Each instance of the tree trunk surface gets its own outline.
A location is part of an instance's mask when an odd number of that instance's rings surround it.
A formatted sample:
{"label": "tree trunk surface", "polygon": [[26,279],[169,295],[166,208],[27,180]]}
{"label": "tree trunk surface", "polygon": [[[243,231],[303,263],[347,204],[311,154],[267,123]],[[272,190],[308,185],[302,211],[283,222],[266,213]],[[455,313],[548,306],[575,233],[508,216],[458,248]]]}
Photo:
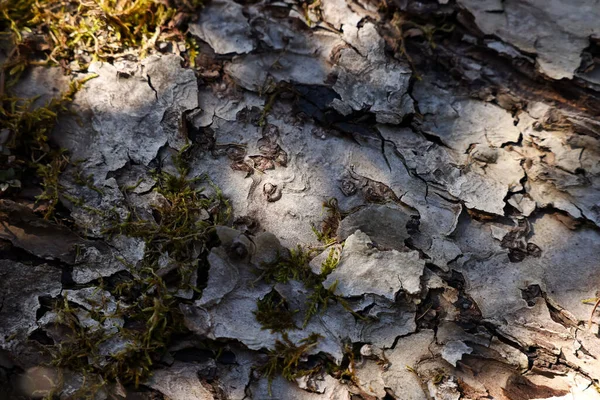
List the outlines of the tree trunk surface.
{"label": "tree trunk surface", "polygon": [[[50,134],[51,145],[66,150],[71,161],[60,174],[55,218],[42,218],[35,183],[0,201],[0,398],[84,398],[82,389],[90,389],[93,398],[246,399],[600,399],[600,315],[593,307],[600,297],[600,6],[596,1],[486,0],[414,1],[318,0],[314,3],[214,0],[204,6],[188,30],[200,48],[194,67],[183,65],[179,46],[160,46],[148,58],[96,62],[75,77],[98,74],[81,88]],[[13,90],[19,97],[41,96],[40,103],[66,90],[70,80],[57,68],[33,67]]]}

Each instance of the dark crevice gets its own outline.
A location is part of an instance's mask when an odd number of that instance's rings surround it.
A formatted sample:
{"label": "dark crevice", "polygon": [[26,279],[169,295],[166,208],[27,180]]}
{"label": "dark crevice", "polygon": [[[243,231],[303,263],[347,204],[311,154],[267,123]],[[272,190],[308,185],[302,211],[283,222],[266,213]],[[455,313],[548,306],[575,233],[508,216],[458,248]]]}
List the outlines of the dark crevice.
{"label": "dark crevice", "polygon": [[542,295],[545,301],[547,306],[550,313],[550,317],[556,322],[564,326],[568,330],[572,328],[578,328],[580,322],[573,315],[564,309],[549,297],[547,293],[543,292]]}
{"label": "dark crevice", "polygon": [[146,77],[147,77],[147,81],[149,86],[153,91],[154,92],[156,101],[158,101],[158,93],[157,91],[152,84],[150,75],[147,74]]}
{"label": "dark crevice", "polygon": [[5,245],[0,247],[0,260],[8,260],[32,266],[48,265],[56,268],[63,269],[68,267],[68,264],[56,259],[47,259],[39,257],[21,248],[14,246],[7,241],[3,241]]}
{"label": "dark crevice", "polygon": [[54,340],[48,336],[48,334],[43,330],[38,328],[31,333],[27,339],[32,340],[46,346],[50,346],[54,345]]}
{"label": "dark crevice", "polygon": [[501,144],[500,148],[505,148],[511,146],[513,146],[522,147],[523,135],[522,133],[519,133],[519,136],[516,142],[513,142],[509,141]]}
{"label": "dark crevice", "polygon": [[526,289],[522,289],[521,292],[522,297],[527,303],[529,307],[533,307],[536,303],[536,299],[544,296],[543,295],[542,290],[538,284],[532,284],[534,285],[529,285]]}

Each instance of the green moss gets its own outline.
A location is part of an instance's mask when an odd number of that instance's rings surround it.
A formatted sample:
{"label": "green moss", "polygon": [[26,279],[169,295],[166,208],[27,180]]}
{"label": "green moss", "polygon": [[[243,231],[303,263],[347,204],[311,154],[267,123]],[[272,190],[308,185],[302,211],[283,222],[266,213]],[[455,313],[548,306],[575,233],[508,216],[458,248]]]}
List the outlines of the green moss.
{"label": "green moss", "polygon": [[263,329],[269,329],[273,332],[282,332],[286,330],[297,329],[293,317],[299,310],[291,311],[286,301],[274,290],[273,290],[257,302],[257,310],[253,312],[257,321],[262,325]]}
{"label": "green moss", "polygon": [[267,102],[264,107],[261,113],[261,115],[258,124],[261,128],[267,124],[267,118],[269,113],[270,113],[275,102],[280,93],[280,89],[277,87],[269,96]]}
{"label": "green moss", "polygon": [[337,266],[339,262],[343,245],[338,244],[332,233],[336,231],[343,215],[335,198],[324,202],[323,206],[327,211],[327,215],[322,224],[322,230],[317,230],[313,225],[313,230],[318,233],[317,237],[329,248],[328,257],[322,262],[320,274],[315,274],[311,269],[309,263],[315,254],[323,248],[306,249],[300,246],[295,249],[291,249],[287,255],[280,256],[275,262],[262,266],[262,273],[259,279],[263,279],[266,283],[286,283],[292,280],[300,281],[311,293],[308,298],[307,307],[302,328],[307,326],[313,316],[325,312],[330,303],[339,303],[349,312],[359,318],[364,318],[355,313],[344,299],[335,294],[337,282],[325,288],[322,283]]}
{"label": "green moss", "polygon": [[[340,304],[357,318],[364,319],[364,317],[354,312],[346,301],[335,293],[337,286],[337,281],[327,288],[322,285],[327,277],[338,265],[341,255],[342,245],[332,246],[335,242],[330,245],[328,256],[322,263],[320,274],[315,274],[311,269],[309,263],[318,249],[305,249],[299,246],[295,249],[291,249],[288,255],[279,257],[275,262],[262,266],[262,273],[259,278],[268,283],[286,283],[292,280],[300,281],[304,284],[305,288],[311,291],[307,303],[307,307],[303,323],[304,329],[313,317],[320,313],[324,313],[331,302]],[[333,217],[341,219],[341,215],[335,201],[325,203],[334,210]],[[275,318],[276,313],[268,313],[269,317]]]}
{"label": "green moss", "polygon": [[[17,171],[19,176],[28,170],[34,170],[40,179],[43,192],[38,196],[38,200],[47,202],[45,217],[49,219],[58,203],[60,188],[58,181],[60,174],[69,162],[68,156],[63,149],[53,149],[50,145],[48,136],[56,120],[59,113],[64,112],[75,94],[88,79],[93,79],[96,75],[91,75],[82,79],[73,81],[66,92],[59,97],[51,99],[48,103],[40,107],[34,107],[33,104],[36,99],[23,100],[5,95],[0,100],[0,131],[8,132],[9,138],[0,157],[0,171]],[[17,178],[17,173],[13,172],[10,177]]]}
{"label": "green moss", "polygon": [[308,299],[307,312],[306,312],[303,326],[306,327],[312,317],[318,314],[326,311],[327,307],[330,302],[342,302],[342,304],[347,304],[340,297],[335,294],[337,286],[337,281],[335,282],[327,288],[324,287],[322,283],[326,278],[337,266],[339,262],[341,254],[341,246],[331,247],[327,258],[323,262],[321,266],[321,272],[318,278],[318,282],[312,285],[313,291]]}
{"label": "green moss", "polygon": [[59,194],[62,188],[59,183],[59,178],[61,173],[68,163],[69,160],[64,151],[58,151],[57,153],[49,157],[50,161],[46,164],[39,164],[37,168],[38,175],[42,180],[42,187],[43,191],[41,195],[38,195],[36,199],[39,201],[44,201],[47,203],[47,207],[44,216],[47,219],[52,216],[59,200]]}
{"label": "green moss", "polygon": [[[124,384],[132,384],[136,386],[150,375],[152,366],[163,355],[172,336],[183,331],[182,319],[177,307],[176,300],[169,294],[163,280],[155,276],[154,279],[147,277],[134,283],[143,286],[142,290],[155,289],[152,294],[145,293],[129,307],[118,309],[113,315],[105,315],[101,304],[93,304],[89,314],[99,325],[94,327],[83,326],[74,307],[65,298],[56,305],[55,310],[58,315],[58,322],[69,329],[69,339],[58,343],[50,349],[54,359],[53,364],[58,367],[70,369],[88,376],[101,376],[105,383],[118,381]],[[102,346],[116,335],[122,340],[128,341],[126,347],[121,351],[108,357],[101,353]],[[121,328],[119,332],[108,333],[101,325],[108,317],[118,317],[125,318],[131,327]],[[120,294],[127,296],[132,295],[123,289]],[[82,390],[89,389],[82,386]]]}
{"label": "green moss", "polygon": [[[143,239],[146,243],[146,252],[140,266],[127,265],[132,276],[109,290],[128,306],[119,308],[112,316],[104,315],[101,304],[94,304],[89,313],[100,325],[94,329],[84,326],[78,317],[82,311],[63,298],[55,303],[59,321],[70,333],[68,339],[51,347],[55,365],[83,373],[85,377],[100,376],[102,384],[87,385],[75,398],[93,397],[104,383],[118,381],[124,384],[138,384],[149,376],[154,364],[164,353],[173,336],[185,331],[175,291],[190,288],[198,291],[191,279],[207,252],[207,242],[215,225],[227,222],[231,216],[231,207],[220,190],[205,177],[192,178],[188,176],[187,147],[174,160],[177,167],[176,176],[155,170],[156,191],[164,197],[164,202],[153,207],[156,220],[144,220],[133,209],[125,219],[114,212],[97,210],[66,194],[60,184],[60,174],[71,163],[65,150],[53,148],[48,137],[60,113],[66,111],[79,87],[95,75],[72,83],[66,92],[41,107],[34,106],[35,99],[19,99],[9,92],[30,65],[59,65],[68,72],[72,69],[83,72],[93,60],[112,61],[121,57],[143,58],[160,42],[185,42],[188,49],[188,63],[192,65],[197,54],[197,45],[193,39],[184,35],[186,24],[200,4],[199,0],[176,0],[168,2],[149,0],[102,0],[86,2],[75,0],[0,0],[0,35],[10,46],[7,59],[0,69],[0,133],[10,135],[0,154],[0,177],[17,189],[20,177],[36,172],[42,191],[37,200],[47,204],[45,217],[50,219],[62,195],[74,204],[105,219],[107,235],[120,234]],[[123,350],[107,358],[99,350],[114,334],[129,342]],[[178,279],[174,282],[161,274],[158,259],[165,253],[174,264]],[[127,324],[117,332],[108,333],[100,324],[109,317],[123,318]],[[103,195],[102,190],[93,185],[93,179],[75,168],[75,182]]]}
{"label": "green moss", "polygon": [[[161,254],[169,254],[170,258],[182,264],[189,264],[194,257],[195,249],[194,245],[204,243],[215,225],[227,223],[231,216],[231,207],[229,203],[223,196],[221,191],[204,176],[190,178],[186,175],[174,175],[161,171],[155,171],[156,185],[155,189],[166,200],[152,207],[155,213],[155,220],[145,220],[132,210],[124,221],[115,216],[115,219],[104,232],[108,234],[122,234],[133,237],[143,238],[147,244],[146,255],[155,262]],[[208,188],[212,189],[213,195],[205,195],[204,191]],[[187,173],[187,168],[181,167],[180,172]]]}
{"label": "green moss", "polygon": [[93,174],[87,175],[84,172],[80,167],[83,160],[75,161],[70,163],[75,167],[73,174],[73,179],[76,184],[82,186],[86,187],[96,192],[102,197],[105,193],[98,187],[94,183]]}
{"label": "green moss", "polygon": [[330,303],[335,303],[339,304],[348,312],[358,319],[363,320],[369,319],[355,312],[345,299],[335,293],[338,283],[336,280],[333,284],[326,288],[322,284],[316,285],[308,299],[307,310],[305,317],[303,326],[306,327],[313,316],[324,313]]}
{"label": "green moss", "polygon": [[302,361],[310,349],[314,347],[322,336],[313,333],[304,339],[297,345],[290,341],[286,333],[282,333],[282,340],[277,340],[274,349],[268,352],[268,360],[259,370],[269,381],[269,392],[271,395],[271,385],[274,378],[280,373],[286,379],[291,381],[303,376],[311,375],[321,369],[321,366],[311,367]]}
{"label": "green moss", "polygon": [[53,356],[55,365],[61,367],[68,367],[75,371],[84,372],[92,372],[87,359],[95,359],[99,356],[97,350],[99,344],[106,340],[104,332],[99,330],[93,332],[88,328],[82,326],[76,314],[76,308],[70,304],[65,295],[64,297],[56,302],[54,310],[57,314],[57,321],[69,329],[70,334],[68,340],[59,343],[50,350]]}
{"label": "green moss", "polygon": [[323,279],[327,277],[331,272],[333,272],[339,263],[341,255],[342,247],[343,246],[339,245],[329,249],[328,257],[324,260],[321,266],[321,272],[320,274]]}
{"label": "green moss", "polygon": [[[144,57],[160,41],[184,40],[183,33],[187,23],[201,3],[197,0],[178,0],[171,2],[159,2],[151,0],[122,1],[118,0],[103,0],[84,2],[73,0],[8,0],[0,3],[0,26],[6,35],[10,35],[16,49],[5,66],[10,75],[16,75],[23,71],[27,65],[42,62],[60,65],[61,60],[78,64],[78,69],[85,69],[91,60],[111,60],[119,57],[128,56]],[[42,43],[33,42],[22,32],[28,32],[43,39]]]}
{"label": "green moss", "polygon": [[309,266],[309,262],[313,252],[309,251],[298,245],[296,249],[290,249],[289,253],[285,255],[280,255],[276,261],[262,265],[262,273],[259,279],[263,279],[267,283],[277,282],[278,283],[286,283],[291,280],[296,280],[304,283],[308,286],[318,282],[317,276],[313,274]]}
{"label": "green moss", "polygon": [[[208,253],[208,242],[216,224],[226,222],[231,212],[229,204],[222,196],[220,190],[204,177],[191,178],[186,175],[171,175],[163,171],[154,171],[155,189],[165,200],[154,206],[154,218],[146,221],[132,209],[126,218],[120,219],[117,214],[106,213],[107,225],[105,232],[108,236],[118,234],[144,239],[146,246],[146,252],[140,266],[126,265],[131,270],[131,277],[110,288],[111,293],[127,306],[119,308],[112,317],[122,318],[128,323],[116,334],[129,343],[123,350],[107,358],[100,355],[99,346],[111,337],[103,333],[91,333],[75,318],[69,317],[66,325],[72,333],[70,342],[57,344],[59,351],[55,352],[55,365],[100,375],[106,382],[118,381],[124,384],[138,385],[151,374],[153,366],[165,354],[173,336],[187,332],[179,307],[182,300],[174,296],[178,290],[199,290],[191,280],[195,271],[206,266],[201,264]],[[179,172],[187,174],[186,152],[191,148],[186,148],[174,157]],[[174,267],[175,277],[161,272],[160,256],[169,255],[169,266]],[[99,312],[92,312],[92,317],[98,322],[107,317]],[[204,190],[212,188],[212,195],[205,195]],[[90,362],[80,354],[91,354]]]}
{"label": "green moss", "polygon": [[308,299],[308,305],[304,320],[303,327],[306,327],[310,321],[311,318],[316,315],[320,312],[322,313],[326,311],[328,305],[331,301],[335,301],[339,298],[335,293],[337,286],[337,280],[328,288],[326,288],[321,285],[316,286],[311,294]]}

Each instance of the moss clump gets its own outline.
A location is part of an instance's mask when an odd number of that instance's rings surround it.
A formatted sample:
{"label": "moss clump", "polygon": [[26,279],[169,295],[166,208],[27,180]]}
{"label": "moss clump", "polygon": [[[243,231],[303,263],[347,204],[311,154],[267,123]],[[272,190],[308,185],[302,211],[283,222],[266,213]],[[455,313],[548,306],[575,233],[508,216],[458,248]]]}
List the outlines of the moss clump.
{"label": "moss clump", "polygon": [[273,332],[282,332],[286,330],[297,329],[293,317],[299,310],[290,310],[288,305],[284,298],[281,297],[277,291],[273,290],[257,302],[257,310],[253,312],[257,321],[262,325],[263,329],[269,329]]}
{"label": "moss clump", "polygon": [[290,280],[295,280],[303,282],[305,286],[309,288],[320,284],[333,269],[338,265],[341,249],[341,245],[337,245],[337,240],[335,237],[335,233],[342,218],[342,213],[338,206],[337,199],[333,198],[323,203],[323,207],[327,211],[327,215],[321,225],[321,229],[317,229],[313,224],[312,228],[318,240],[323,244],[325,248],[331,247],[328,257],[322,265],[321,275],[317,275],[312,272],[309,263],[314,256],[319,252],[323,250],[323,247],[305,248],[299,245],[294,249],[290,249],[289,254],[281,254],[276,261],[261,266],[263,271],[260,278],[269,283],[273,282],[282,283],[286,283]]}
{"label": "moss clump", "polygon": [[298,245],[296,249],[290,249],[289,253],[285,255],[280,255],[274,262],[262,265],[262,273],[259,279],[263,279],[266,283],[286,283],[291,280],[295,280],[300,281],[308,285],[317,281],[309,266],[309,262],[313,252],[309,251]]}
{"label": "moss clump", "polygon": [[[325,312],[329,304],[333,302],[341,304],[347,311],[359,318],[364,319],[360,315],[355,313],[344,299],[335,293],[337,286],[337,281],[326,288],[323,283],[327,277],[338,265],[341,256],[342,244],[336,244],[336,238],[322,232],[335,232],[343,214],[338,208],[336,199],[332,199],[323,204],[328,211],[328,215],[323,223],[323,231],[318,231],[313,225],[313,230],[321,234],[316,237],[323,239],[326,248],[329,247],[328,257],[322,262],[320,274],[315,274],[311,269],[309,263],[313,257],[321,248],[305,249],[300,246],[290,250],[289,254],[280,257],[274,262],[263,266],[263,271],[259,279],[263,279],[267,283],[275,282],[280,283],[286,283],[292,280],[300,281],[311,293],[308,297],[307,307],[303,323],[304,329],[315,315]],[[275,318],[275,310],[268,316]],[[264,328],[268,328],[262,321]],[[259,309],[263,306],[259,303]]]}
{"label": "moss clump", "polygon": [[286,379],[291,381],[303,376],[310,375],[317,372],[321,369],[320,365],[311,367],[303,360],[310,349],[314,347],[322,336],[313,333],[300,341],[299,346],[290,341],[286,333],[282,333],[282,340],[277,340],[274,349],[268,352],[268,360],[259,370],[269,381],[269,392],[271,395],[271,385],[274,378],[280,373]]}
{"label": "moss clump", "polygon": [[[108,381],[118,380],[125,384],[132,383],[136,386],[151,374],[151,368],[164,354],[174,335],[185,332],[182,315],[179,310],[179,301],[168,288],[164,280],[157,275],[145,270],[144,278],[138,279],[136,283],[142,286],[138,289],[143,294],[123,313],[130,326],[121,330],[120,336],[130,342],[125,349],[111,357],[110,362],[99,372]],[[134,293],[128,292],[129,297]]]}
{"label": "moss clump", "polygon": [[[153,206],[155,220],[147,220],[140,217],[133,209],[123,221],[117,216],[104,232],[110,234],[122,234],[132,237],[143,238],[146,242],[146,256],[155,263],[162,254],[170,254],[168,256],[182,265],[194,260],[196,251],[195,245],[205,243],[208,235],[215,225],[227,223],[231,217],[231,206],[220,190],[205,175],[189,178],[189,171],[184,160],[192,147],[186,147],[174,157],[174,162],[177,166],[178,175],[172,175],[166,172],[158,170],[153,172],[156,182],[155,191],[161,195],[164,200]],[[209,187],[213,192],[210,196],[203,193]],[[200,246],[201,253],[208,250],[204,247]]]}
{"label": "moss clump", "polygon": [[[53,356],[53,364],[58,367],[65,368],[81,373],[85,376],[100,376],[106,384],[117,381],[126,384],[133,384],[137,387],[151,372],[152,365],[163,355],[173,335],[184,331],[181,315],[178,311],[177,301],[168,291],[162,279],[156,277],[153,281],[146,277],[135,282],[142,290],[155,289],[150,293],[145,293],[131,305],[118,309],[110,315],[104,314],[101,305],[95,304],[89,312],[90,316],[98,325],[83,324],[80,318],[82,311],[69,303],[66,298],[56,304],[55,309],[58,315],[58,322],[67,328],[70,333],[68,339],[58,343],[49,350]],[[128,323],[117,331],[107,330],[102,324],[109,318],[124,318]],[[110,345],[110,340],[118,338],[119,342],[124,343],[124,348],[116,353],[107,355],[103,348]],[[120,292],[126,296],[131,294],[127,289]],[[82,387],[82,392],[87,389]]]}
{"label": "moss clump", "polygon": [[52,63],[70,69],[83,70],[93,60],[111,60],[121,57],[144,57],[160,41],[185,41],[184,30],[188,20],[194,16],[194,12],[202,3],[197,0],[183,0],[168,2],[161,2],[150,0],[125,1],[121,0],[100,0],[85,2],[73,0],[7,0],[0,3],[0,26],[5,36],[9,36],[15,46],[3,68],[10,77],[9,86],[15,82],[28,65]]}
{"label": "moss clump", "polygon": [[104,332],[100,330],[93,331],[85,327],[81,324],[77,314],[77,308],[70,303],[66,297],[57,300],[53,310],[57,313],[57,322],[68,328],[70,334],[68,340],[58,344],[50,350],[57,366],[68,366],[74,370],[84,373],[91,372],[87,359],[94,359],[98,357],[97,350],[99,344],[106,340]]}

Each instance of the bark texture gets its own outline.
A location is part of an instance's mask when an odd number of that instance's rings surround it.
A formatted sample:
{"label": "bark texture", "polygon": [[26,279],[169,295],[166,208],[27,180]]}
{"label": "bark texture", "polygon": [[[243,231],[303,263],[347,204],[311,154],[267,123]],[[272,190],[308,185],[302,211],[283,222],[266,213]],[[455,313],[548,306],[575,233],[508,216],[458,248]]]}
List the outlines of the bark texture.
{"label": "bark texture", "polygon": [[[60,371],[44,366],[50,359],[40,349],[65,339],[60,320],[46,304],[65,295],[88,330],[113,333],[100,352],[107,361],[131,342],[119,334],[128,321],[110,316],[126,303],[102,286],[128,275],[149,250],[143,238],[109,234],[104,229],[108,213],[125,219],[131,211],[151,219],[163,199],[150,169],[177,170],[170,156],[190,143],[189,176],[207,175],[230,201],[235,215],[229,227],[218,227],[206,260],[209,269],[189,279],[203,291],[175,290],[188,334],[174,340],[161,360],[155,360],[153,376],[141,384],[140,398],[219,399],[600,399],[600,318],[597,312],[587,324],[600,293],[600,7],[595,1],[487,0],[369,2],[361,0],[320,0],[309,3],[213,0],[189,28],[201,47],[196,69],[182,68],[177,48],[138,61],[94,62],[89,70],[98,74],[75,96],[71,114],[61,115],[51,139],[81,162],[61,174],[61,203],[69,224],[58,225],[39,218],[27,194],[0,202],[0,380],[9,396],[40,390],[36,377],[62,373],[66,382],[55,395],[67,399],[82,383],[81,371]],[[298,347],[312,333],[321,337],[303,356],[303,363],[323,359],[345,371],[269,381],[256,369],[282,341],[282,335],[266,328],[257,320],[257,302],[269,296],[284,299],[293,316],[286,340]],[[327,226],[335,243],[310,261],[311,273],[337,296],[306,322],[312,291],[299,281],[277,282],[264,279],[266,266],[298,246],[320,246],[314,233],[327,215],[322,204],[334,197],[340,220]],[[55,70],[38,68],[19,84],[19,94],[48,94],[69,84]],[[140,391],[115,385],[96,393],[96,399]],[[166,272],[173,261],[164,253],[158,263]],[[333,251],[339,259],[336,269],[325,270]],[[225,356],[206,350],[206,343],[217,343]]]}

